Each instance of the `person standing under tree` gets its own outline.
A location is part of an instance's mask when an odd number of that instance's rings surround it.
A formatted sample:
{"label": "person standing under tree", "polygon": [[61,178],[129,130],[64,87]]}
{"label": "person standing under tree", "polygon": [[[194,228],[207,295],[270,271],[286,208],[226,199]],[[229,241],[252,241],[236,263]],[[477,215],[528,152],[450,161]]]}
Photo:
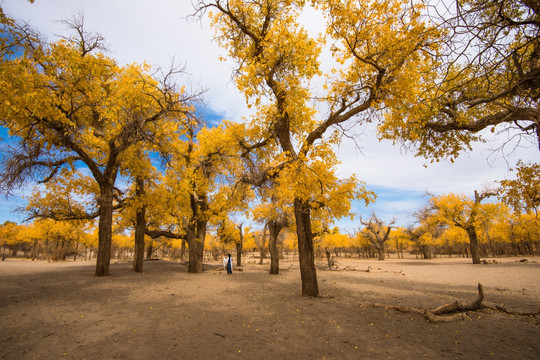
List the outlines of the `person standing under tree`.
{"label": "person standing under tree", "polygon": [[227,257],[224,257],[223,262],[224,268],[226,269],[227,273],[228,274],[232,274],[232,270],[233,266],[232,263],[232,259],[231,254],[228,254]]}

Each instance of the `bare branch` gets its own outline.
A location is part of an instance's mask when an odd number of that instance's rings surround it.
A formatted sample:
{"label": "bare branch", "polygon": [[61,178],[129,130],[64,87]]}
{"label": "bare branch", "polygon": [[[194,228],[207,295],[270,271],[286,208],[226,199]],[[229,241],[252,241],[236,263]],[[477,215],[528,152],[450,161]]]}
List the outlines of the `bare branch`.
{"label": "bare branch", "polygon": [[71,19],[58,21],[67,27],[67,28],[76,32],[76,36],[71,36],[55,35],[58,37],[64,39],[77,46],[82,57],[96,50],[100,50],[104,52],[108,51],[107,47],[104,43],[104,38],[101,34],[88,32],[84,26],[84,15],[81,9],[78,13],[73,15]]}

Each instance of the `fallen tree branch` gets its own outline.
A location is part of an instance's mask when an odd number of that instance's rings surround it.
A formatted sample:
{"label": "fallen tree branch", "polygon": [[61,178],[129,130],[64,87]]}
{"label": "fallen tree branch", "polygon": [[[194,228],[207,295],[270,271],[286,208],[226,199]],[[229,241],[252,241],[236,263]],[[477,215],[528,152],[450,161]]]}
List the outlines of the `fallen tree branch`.
{"label": "fallen tree branch", "polygon": [[507,314],[512,315],[530,317],[535,317],[540,314],[540,311],[532,312],[520,312],[508,310],[504,305],[500,305],[491,303],[484,303],[483,305],[485,309],[486,308],[499,311]]}
{"label": "fallen tree branch", "polygon": [[511,315],[532,317],[536,318],[536,316],[540,314],[540,311],[532,312],[518,312],[509,310],[503,305],[499,305],[491,303],[483,303],[484,296],[482,284],[478,283],[478,296],[476,300],[470,303],[464,303],[460,301],[443,305],[433,309],[428,309],[412,307],[391,306],[378,304],[372,304],[376,307],[382,307],[402,312],[413,312],[422,315],[426,320],[434,322],[447,322],[464,319],[467,315],[467,312],[485,309],[489,309],[502,312]]}

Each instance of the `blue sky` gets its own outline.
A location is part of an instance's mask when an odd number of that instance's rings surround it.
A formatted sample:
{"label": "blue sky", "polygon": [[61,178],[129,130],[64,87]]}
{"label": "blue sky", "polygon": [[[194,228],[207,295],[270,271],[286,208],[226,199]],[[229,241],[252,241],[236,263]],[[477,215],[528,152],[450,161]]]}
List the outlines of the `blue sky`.
{"label": "blue sky", "polygon": [[[65,29],[57,20],[70,18],[79,11],[84,12],[86,29],[99,32],[104,36],[110,51],[108,55],[113,57],[121,64],[146,61],[153,66],[167,68],[173,59],[178,64],[184,64],[190,76],[188,86],[207,89],[205,97],[207,119],[215,123],[223,118],[240,122],[251,114],[245,103],[245,99],[236,89],[231,79],[232,63],[219,61],[218,57],[227,55],[212,39],[212,31],[207,20],[191,23],[184,20],[192,11],[191,1],[167,0],[148,1],[144,0],[37,0],[34,4],[21,0],[3,0],[1,4],[5,13],[14,18],[27,21],[52,41],[56,34],[66,34]],[[387,141],[381,142],[377,141],[374,127],[368,126],[356,130],[361,135],[356,138],[356,143],[346,138],[336,151],[342,162],[339,171],[344,177],[353,173],[378,195],[377,202],[366,209],[362,203],[354,203],[353,211],[367,218],[373,210],[379,216],[388,221],[396,217],[399,225],[406,225],[412,222],[411,214],[427,202],[426,191],[437,195],[451,192],[472,195],[474,191],[493,184],[493,180],[506,178],[510,175],[509,169],[519,158],[528,161],[538,161],[538,151],[532,143],[512,150],[512,142],[504,152],[496,151],[508,139],[505,134],[491,134],[492,138],[485,144],[474,144],[474,152],[462,154],[454,164],[445,161],[431,165],[428,160],[418,158]],[[0,198],[0,222],[10,219],[20,221],[11,211],[24,203],[19,197],[7,199]],[[308,12],[302,18],[312,31],[316,31],[319,26],[320,19]],[[335,223],[345,230],[352,231],[359,226],[358,216],[353,221],[343,219]],[[20,194],[28,194],[29,189],[22,189]],[[6,133],[0,129],[0,137]]]}

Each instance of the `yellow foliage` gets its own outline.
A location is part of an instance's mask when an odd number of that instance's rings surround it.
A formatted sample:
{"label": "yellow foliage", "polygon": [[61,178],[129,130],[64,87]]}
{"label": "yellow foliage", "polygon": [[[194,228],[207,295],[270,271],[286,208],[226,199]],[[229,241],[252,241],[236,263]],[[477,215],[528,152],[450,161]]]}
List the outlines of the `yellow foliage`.
{"label": "yellow foliage", "polygon": [[523,163],[522,161],[518,161],[516,168],[516,178],[499,181],[501,187],[500,191],[504,202],[512,207],[517,213],[526,212],[538,215],[538,210],[540,207],[540,164],[536,163]]}
{"label": "yellow foliage", "polygon": [[34,187],[32,194],[27,200],[26,212],[32,217],[43,217],[55,219],[62,219],[66,218],[71,219],[83,218],[97,211],[97,200],[99,196],[99,188],[95,181],[90,177],[84,176],[82,172],[72,168],[64,168],[60,171],[58,176],[47,182],[43,185]]}
{"label": "yellow foliage", "polygon": [[390,246],[395,246],[397,250],[398,249],[404,249],[412,245],[411,236],[409,232],[404,228],[403,227],[399,227],[391,230],[389,237],[390,241]]}
{"label": "yellow foliage", "polygon": [[[476,56],[464,56],[463,48],[452,45],[445,49],[446,61],[439,64],[434,60],[426,62],[414,81],[419,85],[416,91],[410,92],[418,101],[400,103],[398,98],[391,111],[387,112],[385,120],[380,126],[381,137],[414,144],[418,155],[437,161],[445,156],[452,161],[463,151],[470,150],[474,142],[485,138],[485,128],[495,132],[497,127],[505,132],[513,127],[508,125],[518,120],[523,135],[536,137],[535,133],[524,130],[529,127],[534,129],[537,122],[535,115],[538,90],[536,85],[525,85],[538,69],[538,43],[535,39],[539,27],[534,20],[537,15],[531,3],[510,1],[506,2],[467,1],[455,2],[460,15],[453,18],[438,18],[443,28],[454,28],[447,41],[474,47]],[[373,42],[365,42],[367,47]]]}
{"label": "yellow foliage", "polygon": [[134,237],[130,235],[122,234],[113,234],[112,239],[112,245],[119,248],[134,248]]}
{"label": "yellow foliage", "polygon": [[348,246],[350,242],[349,240],[349,236],[345,234],[339,234],[339,230],[335,232],[323,234],[314,239],[314,243],[317,248],[323,249],[344,248]]}
{"label": "yellow foliage", "polygon": [[247,250],[253,249],[257,248],[257,245],[255,241],[255,232],[250,231],[250,229],[245,227],[244,232],[244,237],[243,248]]}
{"label": "yellow foliage", "polygon": [[297,238],[296,234],[290,231],[286,230],[284,231],[283,232],[283,238],[282,245],[284,250],[290,252],[295,251],[298,249],[298,245]]}
{"label": "yellow foliage", "polygon": [[461,228],[455,226],[451,226],[446,229],[438,240],[437,244],[442,244],[451,246],[458,245],[465,245],[465,246],[469,244],[469,239],[467,234],[465,230]]}
{"label": "yellow foliage", "polygon": [[15,223],[10,221],[6,221],[5,223],[0,226],[0,240],[2,244],[7,244],[11,245],[16,243],[17,241],[17,236],[20,231],[20,226]]}

